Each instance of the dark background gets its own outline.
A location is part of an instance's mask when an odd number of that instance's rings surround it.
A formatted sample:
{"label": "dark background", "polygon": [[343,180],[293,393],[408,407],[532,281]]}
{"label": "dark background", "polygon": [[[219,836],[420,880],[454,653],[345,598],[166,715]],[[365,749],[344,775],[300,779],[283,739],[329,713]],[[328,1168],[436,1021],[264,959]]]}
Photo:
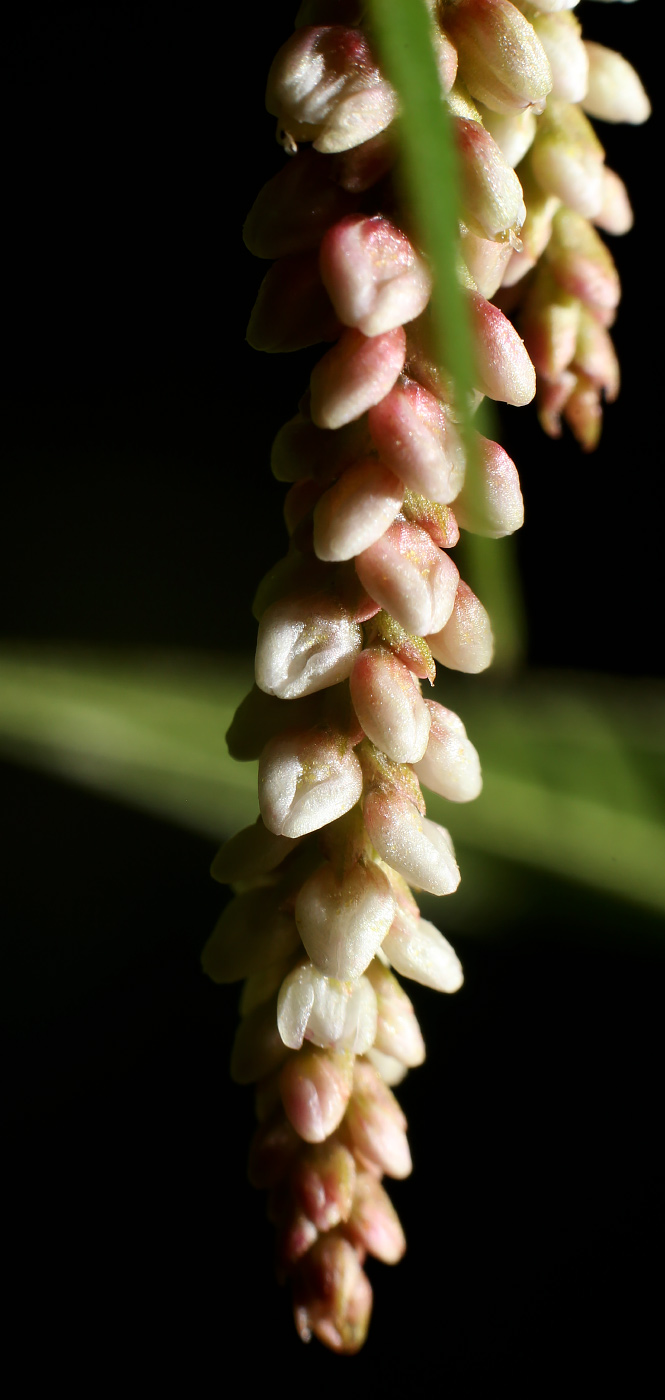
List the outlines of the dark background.
{"label": "dark background", "polygon": [[[9,1222],[19,1247],[11,1267],[25,1366],[41,1359],[96,1388],[109,1370],[155,1382],[183,1364],[192,1391],[241,1364],[245,1384],[261,1384],[266,1367],[284,1384],[370,1383],[467,1384],[501,1378],[534,1388],[550,1376],[595,1379],[644,1374],[657,1349],[657,1302],[651,1277],[659,1264],[656,1122],[660,1112],[661,929],[645,914],[515,870],[521,889],[513,927],[493,940],[472,932],[459,943],[468,978],[464,991],[449,1001],[417,993],[430,1059],[399,1091],[411,1120],[415,1176],[393,1190],[410,1242],[400,1270],[370,1269],[379,1296],[368,1346],[353,1364],[299,1345],[270,1268],[270,1230],[243,1176],[252,1097],[227,1083],[237,992],[214,989],[201,975],[197,956],[221,901],[206,874],[212,847],[189,834],[5,764],[2,841],[9,894],[4,957],[5,1083],[14,1184]],[[244,346],[244,325],[264,268],[245,253],[239,230],[257,189],[282,162],[262,100],[269,58],[291,29],[289,7],[57,4],[23,6],[3,19],[3,270],[0,395],[4,466],[1,630],[8,638],[250,653],[255,629],[248,608],[257,578],[284,549],[279,487],[266,467],[271,440],[304,389],[314,354],[265,359]],[[520,466],[528,520],[519,544],[533,665],[662,675],[660,441],[654,341],[657,304],[656,119],[644,130],[601,128],[610,163],[627,177],[637,213],[636,232],[612,243],[625,290],[615,332],[625,383],[594,457],[543,438],[532,410],[505,411],[501,438]],[[657,96],[650,5],[580,5],[586,33],[626,52]]]}

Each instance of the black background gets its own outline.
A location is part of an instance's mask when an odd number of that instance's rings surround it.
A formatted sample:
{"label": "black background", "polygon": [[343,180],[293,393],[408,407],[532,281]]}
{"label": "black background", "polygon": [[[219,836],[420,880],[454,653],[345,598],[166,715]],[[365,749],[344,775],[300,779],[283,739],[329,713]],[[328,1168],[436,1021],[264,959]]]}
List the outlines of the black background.
{"label": "black background", "polygon": [[[400,1092],[411,1121],[415,1176],[393,1190],[410,1242],[400,1270],[371,1269],[378,1296],[369,1344],[355,1363],[300,1347],[270,1269],[270,1230],[243,1176],[252,1097],[226,1080],[237,993],[209,986],[197,958],[221,899],[205,873],[213,849],[203,840],[5,764],[2,838],[10,900],[5,941],[5,1075],[15,1187],[9,1199],[10,1230],[19,1244],[11,1272],[25,1371],[42,1360],[94,1392],[110,1371],[150,1383],[181,1372],[189,1390],[225,1384],[238,1364],[245,1384],[337,1384],[400,1383],[465,1388],[501,1378],[539,1393],[547,1379],[644,1375],[657,1345],[658,1206],[656,1136],[660,1096],[661,929],[645,914],[515,871],[525,890],[510,932],[461,940],[468,983],[456,999],[417,995],[430,1057]],[[3,274],[0,397],[3,446],[2,630],[6,636],[46,641],[251,651],[254,627],[248,607],[257,578],[284,549],[280,488],[266,469],[270,441],[304,389],[314,354],[265,359],[244,346],[244,325],[264,268],[245,253],[239,230],[258,187],[282,162],[262,101],[267,65],[292,24],[290,7],[54,4],[5,11],[3,42]],[[625,291],[615,332],[625,383],[595,456],[543,438],[532,410],[506,411],[501,433],[521,472],[528,522],[519,543],[533,665],[661,675],[660,407],[654,335],[659,312],[656,118],[646,129],[601,128],[610,161],[630,182],[637,231],[613,245]],[[652,9],[653,5],[580,5],[585,31],[630,56],[657,97]]]}

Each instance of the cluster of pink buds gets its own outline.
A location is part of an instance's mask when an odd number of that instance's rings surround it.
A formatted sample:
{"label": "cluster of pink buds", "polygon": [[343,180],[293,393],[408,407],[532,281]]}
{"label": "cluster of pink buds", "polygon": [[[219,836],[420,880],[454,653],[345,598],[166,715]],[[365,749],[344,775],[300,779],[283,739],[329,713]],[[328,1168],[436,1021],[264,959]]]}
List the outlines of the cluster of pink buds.
{"label": "cluster of pink buds", "polygon": [[[219,984],[245,979],[230,1073],[238,1083],[255,1085],[258,1124],[250,1153],[250,1181],[268,1192],[268,1213],[277,1230],[277,1274],[291,1281],[297,1330],[341,1352],[357,1351],[366,1334],[373,1294],[363,1266],[367,1252],[390,1264],[404,1253],[404,1235],[381,1178],[406,1176],[412,1170],[403,1114],[392,1090],[426,1053],[411,1002],[395,974],[447,993],[462,985],[461,965],[445,937],[421,915],[412,890],[451,895],[461,879],[449,833],[427,817],[421,784],[454,803],[474,799],[482,787],[478,756],[459,717],[421,692],[436,666],[477,673],[490,664],[493,639],[486,609],[459,575],[450,553],[461,528],[497,539],[520,528],[524,512],[516,467],[499,445],[475,434],[475,489],[464,484],[468,441],[460,431],[452,380],[433,358],[428,316],[432,276],[393,180],[399,101],[377,65],[369,10],[352,0],[303,0],[293,34],[273,60],[266,99],[288,160],[257,198],[244,227],[247,246],[272,262],[251,316],[247,338],[257,350],[291,350],[328,341],[294,417],[277,433],[272,472],[289,486],[284,506],[290,548],[260,583],[253,608],[259,624],[254,687],[237,711],[227,738],[232,757],[258,760],[259,819],[221,848],[212,874],[235,889],[203,953],[204,969]],[[648,105],[633,71],[616,55],[582,43],[572,1],[428,0],[442,99],[450,109],[463,179],[458,271],[468,304],[475,349],[475,395],[522,406],[536,395],[535,365],[544,382],[543,414],[550,430],[563,410],[587,443],[590,395],[613,391],[606,326],[618,296],[616,273],[589,219],[616,230],[630,222],[623,185],[602,167],[602,152],[579,102],[595,115],[642,120]],[[490,300],[502,285],[525,287],[522,311],[528,350],[507,315]]]}

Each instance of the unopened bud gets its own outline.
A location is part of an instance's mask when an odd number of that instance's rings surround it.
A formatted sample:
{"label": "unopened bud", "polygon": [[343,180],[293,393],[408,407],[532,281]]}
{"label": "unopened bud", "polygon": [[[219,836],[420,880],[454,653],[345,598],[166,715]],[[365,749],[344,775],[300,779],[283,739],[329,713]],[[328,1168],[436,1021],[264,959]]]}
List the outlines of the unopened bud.
{"label": "unopened bud", "polygon": [[456,714],[434,701],[426,700],[431,717],[431,727],[427,750],[422,760],[414,766],[420,782],[431,790],[452,801],[463,802],[475,799],[481,791],[482,781],[478,753],[466,736],[466,731],[463,723]]}
{"label": "unopened bud", "polygon": [[604,165],[603,170],[602,201],[600,210],[594,217],[594,223],[606,232],[615,235],[623,235],[632,229],[634,218],[633,211],[625,184],[618,174]]}
{"label": "unopened bud", "polygon": [[593,315],[583,308],[581,317],[572,368],[578,374],[585,376],[600,390],[602,389],[608,403],[614,401],[618,395],[620,384],[620,365],[611,338],[607,331],[596,319]]}
{"label": "unopened bud", "polygon": [[589,62],[585,46],[581,36],[581,25],[575,16],[565,10],[547,14],[529,10],[529,19],[546,53],[552,77],[552,98],[574,103],[582,101],[587,93],[589,70]]}
{"label": "unopened bud", "polygon": [[563,410],[564,417],[575,437],[584,451],[590,452],[596,449],[602,430],[602,409],[600,399],[601,392],[598,386],[584,374],[576,375],[575,386],[567,398]]}
{"label": "unopened bud", "polygon": [[362,630],[336,599],[322,593],[312,597],[292,597],[273,604],[263,613],[259,626],[255,663],[256,681],[261,690],[280,699],[290,700],[311,694],[347,678],[363,645]]}
{"label": "unopened bud", "polygon": [[339,25],[306,26],[297,30],[278,52],[270,69],[266,94],[266,107],[278,120],[278,126],[293,143],[311,140],[316,150],[329,153],[355,146],[382,131],[392,120],[397,107],[394,91],[382,77],[372,57],[367,41],[360,31]]}
{"label": "unopened bud", "polygon": [[233,1043],[230,1068],[231,1079],[238,1084],[250,1084],[267,1076],[280,1065],[288,1054],[279,1034],[276,1018],[276,997],[262,1004],[240,1021]]}
{"label": "unopened bud", "polygon": [[508,263],[512,255],[512,248],[510,242],[494,242],[484,237],[480,237],[463,228],[461,246],[465,262],[478,290],[484,298],[491,299],[501,284]]}
{"label": "unopened bud", "polygon": [[320,719],[322,702],[319,694],[288,702],[267,695],[255,685],[238,707],[226,736],[226,740],[230,756],[237,761],[249,761],[258,758],[267,741],[294,724],[300,728],[308,727]]}
{"label": "unopened bud", "polygon": [[395,1057],[387,1055],[372,1046],[367,1053],[367,1057],[388,1087],[394,1087],[402,1083],[408,1072],[407,1067]]}
{"label": "unopened bud", "polygon": [[523,159],[535,138],[537,127],[536,117],[531,109],[506,113],[497,113],[483,107],[482,112],[483,123],[500,150],[507,165],[514,169]]}
{"label": "unopened bud", "polygon": [[602,172],[604,152],[589,121],[575,103],[551,102],[539,123],[539,129],[530,153],[530,164],[536,178],[544,190],[562,200],[568,207],[584,217],[594,218],[601,209],[603,189]]}
{"label": "unopened bud", "polygon": [[250,346],[256,350],[271,353],[291,352],[334,339],[340,334],[341,325],[320,277],[317,252],[308,252],[279,259],[266,275],[260,287],[247,329],[246,338]]}
{"label": "unopened bud", "polygon": [[373,1048],[398,1060],[410,1068],[420,1065],[425,1060],[425,1046],[412,1003],[392,973],[376,958],[368,969],[367,976],[375,992],[378,1011],[377,1027]]}
{"label": "unopened bud", "polygon": [[332,481],[346,468],[367,452],[371,445],[366,419],[362,418],[334,432],[316,427],[310,420],[299,413],[279,430],[272,447],[271,466],[273,474],[278,481],[293,482],[310,477],[327,484]]}
{"label": "unopened bud", "polygon": [[[262,1004],[275,996],[293,965],[294,955],[290,956],[253,973],[244,981],[239,1004],[239,1011],[241,1016],[246,1016]],[[302,950],[298,944],[295,955]]]}
{"label": "unopened bud", "polygon": [[210,873],[213,879],[222,884],[231,884],[259,878],[274,870],[296,847],[297,843],[268,831],[259,816],[254,824],[238,832],[221,846],[212,863]]}
{"label": "unopened bud", "polygon": [[526,214],[520,181],[514,171],[506,162],[497,144],[480,123],[458,118],[454,120],[454,134],[461,165],[462,191],[462,217],[466,225],[480,237],[501,241],[515,241],[515,235],[523,224]]}
{"label": "unopened bud", "polygon": [[327,158],[310,148],[301,151],[282,168],[260,191],[246,219],[243,231],[244,244],[255,257],[275,259],[317,248],[323,235],[332,224],[355,209],[358,201],[331,178],[330,166]]}
{"label": "unopened bud", "polygon": [[395,1264],[403,1257],[406,1247],[406,1242],[400,1221],[389,1197],[379,1181],[368,1172],[358,1173],[352,1208],[345,1227],[344,1233],[355,1246],[363,1249],[386,1264]]}
{"label": "unopened bud", "polygon": [[406,1119],[394,1095],[367,1060],[358,1060],[355,1066],[353,1090],[344,1120],[344,1133],[360,1155],[392,1177],[402,1179],[409,1175],[413,1168],[406,1133]]}
{"label": "unopened bud", "polygon": [[412,672],[388,650],[378,647],[371,647],[364,650],[357,659],[350,680],[352,701],[362,729],[376,746],[398,763],[413,763],[424,755],[429,732],[429,713]]}
{"label": "unopened bud", "polygon": [[401,975],[438,991],[452,993],[458,990],[463,982],[463,974],[460,962],[452,947],[435,926],[423,918],[410,916],[399,908],[389,934],[384,941],[384,951],[391,964]]}
{"label": "unopened bud", "polygon": [[274,890],[270,887],[249,890],[234,896],[224,910],[203,950],[202,963],[204,971],[215,983],[230,983],[241,979],[289,956],[298,948],[298,934],[293,915],[280,911]]}
{"label": "unopened bud", "polygon": [[423,311],[428,302],[431,289],[431,278],[424,264],[403,232],[382,215],[368,216],[353,213],[332,226],[325,235],[321,244],[319,266],[322,279],[337,315],[344,325],[356,328],[369,337],[385,333],[413,319]]}
{"label": "unopened bud", "polygon": [[450,557],[438,549],[425,531],[402,519],[397,519],[379,540],[356,558],[356,571],[367,592],[408,631],[420,635],[439,630],[451,615],[459,573]]}
{"label": "unopened bud", "polygon": [[471,293],[468,299],[474,341],[477,387],[490,398],[515,406],[523,406],[534,398],[536,386],[535,371],[523,342],[512,324],[500,309],[477,293]]}
{"label": "unopened bud", "polygon": [[564,370],[568,368],[574,356],[582,308],[580,301],[562,288],[546,266],[541,266],[528,290],[521,321],[527,347],[538,374],[547,380],[556,381]]}
{"label": "unopened bud", "polygon": [[272,1187],[282,1181],[290,1169],[301,1146],[301,1141],[280,1107],[266,1122],[260,1123],[255,1132],[250,1147],[248,1165],[248,1178],[251,1185],[258,1190],[264,1190]]}
{"label": "unopened bud", "polygon": [[451,619],[437,635],[430,635],[426,639],[435,658],[448,668],[475,674],[487,668],[491,663],[493,652],[493,638],[489,617],[484,607],[466,584],[460,580]]}
{"label": "unopened bud", "polygon": [[368,422],[372,438],[383,462],[400,477],[407,487],[421,493],[436,502],[447,504],[454,500],[463,481],[465,460],[461,436],[450,415],[436,397],[414,381],[406,379],[399,382],[369,413]]}
{"label": "unopened bud", "polygon": [[303,885],[296,900],[295,915],[300,936],[313,963],[327,976],[345,981],[359,977],[366,969],[380,946],[393,918],[394,904],[388,880],[375,863],[361,860],[339,877],[331,864],[323,864]]}
{"label": "unopened bud", "polygon": [[620,284],[616,268],[609,250],[589,222],[571,209],[562,206],[554,217],[551,237],[546,250],[547,261],[560,285],[567,291],[585,303],[592,311],[601,316],[615,311],[620,299]]}
{"label": "unopened bud", "polygon": [[322,1144],[312,1146],[301,1152],[291,1179],[292,1190],[296,1202],[322,1233],[348,1220],[352,1210],[356,1189],[357,1176],[354,1158],[349,1150],[338,1139],[332,1138]]}
{"label": "unopened bud", "polygon": [[543,46],[526,18],[507,0],[452,0],[445,4],[442,14],[443,23],[457,49],[461,76],[472,95],[492,110],[506,112],[532,107],[541,112],[552,84],[549,64]]}
{"label": "unopened bud", "polygon": [[294,1280],[294,1315],[296,1328],[301,1339],[306,1342],[314,1335],[335,1353],[354,1355],[363,1345],[368,1329],[372,1305],[372,1290],[352,1243],[331,1232],[321,1236],[299,1264]]}
{"label": "unopened bud", "polygon": [[535,266],[548,244],[552,235],[553,219],[561,203],[558,196],[546,193],[535,178],[527,161],[520,171],[523,185],[527,211],[527,216],[520,235],[522,246],[522,252],[513,252],[503,277],[503,287],[509,287],[514,285]]}
{"label": "unopened bud", "polygon": [[406,336],[401,326],[385,334],[368,338],[356,329],[347,329],[336,343],[315,366],[311,378],[311,412],[313,423],[322,428],[337,429],[353,421],[380,402],[391,389],[403,368],[406,351]]}
{"label": "unopened bud", "polygon": [[[353,1054],[349,1051],[333,1051],[320,1049],[308,1044],[296,1054],[289,1057],[280,1074],[280,1092],[285,1112],[299,1136],[309,1143],[322,1143],[336,1130],[345,1114],[353,1083]],[[274,1025],[283,1054],[288,1054]]]}
{"label": "unopened bud", "polygon": [[352,558],[378,540],[400,511],[404,494],[404,485],[387,466],[373,458],[363,458],[348,468],[334,485],[321,497],[314,510],[314,548],[319,559],[331,561],[344,561]]}
{"label": "unopened bud", "polygon": [[358,759],[341,735],[318,729],[290,732],[272,739],[265,747],[260,757],[258,779],[260,811],[265,825],[273,832],[296,838],[318,829],[348,811],[359,799],[362,787],[362,776]]}
{"label": "unopened bud", "polygon": [[370,983],[364,977],[355,982],[343,981],[326,976],[309,962],[292,969],[280,986],[277,1010],[278,1027],[284,1043],[291,1049],[300,1049],[305,1039],[322,1048],[344,1048],[363,1054],[373,1043],[376,1034],[377,1016],[376,1000]]}
{"label": "unopened bud", "polygon": [[542,381],[539,386],[538,401],[538,416],[540,424],[546,434],[552,438],[557,439],[562,435],[561,417],[566,403],[576,384],[576,376],[573,371],[567,370],[562,373],[557,381],[552,382]]}
{"label": "unopened bud", "polygon": [[512,460],[500,445],[478,434],[476,440],[477,459],[476,474],[473,489],[466,483],[455,503],[456,517],[460,526],[473,533],[496,539],[512,534],[522,526],[524,518],[524,506],[517,469]]}
{"label": "unopened bud", "polygon": [[619,53],[594,42],[584,41],[589,64],[588,88],[582,104],[585,110],[593,117],[607,121],[640,124],[647,120],[651,113],[651,104],[641,81],[633,66]]}
{"label": "unopened bud", "polygon": [[396,791],[373,788],[364,798],[363,809],[366,827],[371,840],[380,857],[414,887],[440,895],[452,893],[458,887],[460,875],[449,836],[445,829],[423,816],[408,798]]}

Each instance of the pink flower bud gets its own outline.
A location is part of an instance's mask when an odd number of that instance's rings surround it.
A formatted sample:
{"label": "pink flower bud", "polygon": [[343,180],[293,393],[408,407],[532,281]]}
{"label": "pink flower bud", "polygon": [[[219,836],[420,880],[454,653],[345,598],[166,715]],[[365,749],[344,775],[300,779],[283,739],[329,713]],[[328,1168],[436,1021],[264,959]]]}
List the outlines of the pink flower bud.
{"label": "pink flower bud", "polygon": [[303,885],[296,900],[295,915],[300,936],[311,960],[327,976],[345,981],[361,976],[373,958],[391,924],[394,912],[394,903],[389,884],[384,874],[374,863],[361,860],[339,878],[331,864],[323,864]]}
{"label": "pink flower bud", "polygon": [[439,630],[451,614],[459,575],[456,567],[448,556],[436,547],[427,532],[399,518],[377,542],[358,556],[355,563],[358,576],[369,594],[408,631],[420,635]]}
{"label": "pink flower bud", "polygon": [[329,153],[355,146],[384,130],[396,114],[396,95],[377,69],[366,40],[360,31],[339,25],[309,26],[298,29],[277,53],[270,70],[266,94],[266,107],[292,142],[312,141],[316,150]]}
{"label": "pink flower bud", "polygon": [[280,1037],[276,1020],[276,997],[262,1004],[240,1021],[233,1043],[230,1068],[231,1079],[238,1084],[250,1084],[267,1076],[281,1064],[288,1053]]}
{"label": "pink flower bud", "polygon": [[442,827],[423,816],[408,798],[397,791],[374,788],[367,793],[363,805],[364,818],[369,836],[379,856],[413,886],[440,895],[452,893],[459,885],[460,875],[449,836]]}
{"label": "pink flower bud", "polygon": [[294,351],[323,342],[334,340],[340,332],[341,325],[321,280],[318,268],[318,257],[316,253],[307,252],[283,258],[274,264],[262,282],[247,328],[246,339],[253,349],[270,353]]}
{"label": "pink flower bud", "polygon": [[353,1089],[344,1120],[344,1132],[354,1149],[388,1175],[400,1179],[409,1175],[412,1169],[411,1157],[405,1131],[406,1120],[395,1097],[368,1061],[359,1059],[355,1066]]}
{"label": "pink flower bud", "polygon": [[570,12],[560,11],[532,17],[531,22],[547,56],[552,77],[552,98],[574,103],[582,101],[587,93],[589,70],[589,63],[586,49],[581,37],[581,24]]}
{"label": "pink flower bud", "polygon": [[547,261],[556,279],[565,290],[582,301],[598,316],[613,312],[620,301],[620,284],[615,265],[608,249],[589,222],[571,209],[562,206],[554,217],[551,236],[546,253]]}
{"label": "pink flower bud", "polygon": [[385,217],[351,214],[328,230],[321,244],[319,265],[322,280],[338,317],[344,325],[356,328],[369,338],[385,333],[413,319],[423,311],[429,299],[431,284],[429,273],[404,233]]}
{"label": "pink flower bud", "polygon": [[539,124],[539,129],[530,153],[531,167],[536,178],[545,191],[558,197],[571,209],[586,217],[593,218],[601,210],[603,190],[602,169],[604,152],[588,120],[575,104],[560,102],[550,102]]}
{"label": "pink flower bud", "polygon": [[567,398],[563,410],[564,418],[583,450],[589,452],[596,449],[602,430],[602,409],[600,401],[600,390],[596,384],[584,375],[577,375],[574,388]]}
{"label": "pink flower bud", "polygon": [[362,1269],[357,1253],[350,1242],[331,1232],[321,1236],[299,1264],[294,1280],[294,1315],[296,1328],[301,1339],[307,1343],[313,1334],[335,1353],[352,1355],[361,1349],[366,1337],[372,1308],[372,1292],[370,1283]]}
{"label": "pink flower bud", "polygon": [[[344,1117],[353,1084],[353,1054],[349,1051],[328,1051],[306,1044],[301,1051],[289,1057],[280,1074],[280,1091],[285,1112],[299,1136],[309,1143],[321,1143],[334,1132]],[[275,1025],[275,1032],[278,1037],[283,1053],[287,1053]]]}
{"label": "pink flower bud", "polygon": [[482,107],[482,122],[502,153],[506,163],[513,169],[520,164],[533,142],[537,128],[536,117],[531,109],[506,113],[498,113]]}
{"label": "pink flower bud", "polygon": [[389,1197],[379,1181],[368,1172],[358,1173],[352,1207],[345,1228],[344,1233],[357,1248],[361,1248],[388,1265],[396,1263],[403,1257],[406,1247],[406,1242],[400,1221]]}
{"label": "pink flower bud", "polygon": [[296,847],[296,843],[283,836],[276,836],[267,830],[259,816],[254,824],[241,830],[223,844],[213,860],[210,872],[213,879],[223,884],[229,884],[256,879],[274,870]]}
{"label": "pink flower bud", "polygon": [[367,977],[375,992],[378,1011],[377,1028],[373,1048],[398,1060],[408,1067],[416,1067],[425,1061],[425,1046],[412,1003],[392,973],[376,958],[368,968]]}
{"label": "pink flower bud", "polygon": [[426,752],[422,760],[414,766],[420,782],[449,800],[463,802],[475,799],[481,791],[482,783],[479,759],[476,749],[467,738],[464,725],[457,715],[436,702],[427,699],[426,703],[431,715],[430,736]]}
{"label": "pink flower bud", "polygon": [[294,953],[299,945],[297,929],[292,915],[280,911],[274,889],[261,887],[235,895],[224,910],[204,948],[202,955],[203,970],[216,983],[230,983],[241,979]]}
{"label": "pink flower bud", "polygon": [[388,650],[378,647],[371,647],[364,650],[357,659],[350,680],[352,702],[360,723],[365,733],[377,747],[398,763],[416,762],[425,752],[429,731],[429,712],[411,671]]}
{"label": "pink flower bud", "polygon": [[593,315],[583,308],[580,318],[578,334],[572,368],[577,374],[585,376],[600,390],[602,389],[608,403],[614,401],[618,395],[620,384],[620,366],[611,338],[603,326],[599,324]]}
{"label": "pink flower bud", "polygon": [[461,246],[465,263],[478,291],[487,299],[491,299],[501,284],[508,263],[512,254],[512,247],[509,241],[501,243],[492,241],[484,237],[479,237],[463,228]]}
{"label": "pink flower bud", "polygon": [[319,428],[302,414],[298,414],[280,429],[273,444],[270,468],[278,481],[292,482],[311,477],[325,484],[331,482],[372,447],[366,420],[363,418],[333,432]]}
{"label": "pink flower bud", "polygon": [[489,617],[484,607],[466,584],[460,581],[451,618],[444,628],[437,634],[426,638],[435,658],[448,668],[475,674],[487,668],[491,663],[493,652],[493,639]]}
{"label": "pink flower bud", "polygon": [[292,597],[273,604],[264,612],[259,625],[255,664],[256,680],[261,690],[282,699],[291,700],[334,685],[348,677],[363,646],[362,630],[335,598],[323,593],[305,598]]}
{"label": "pink flower bud", "polygon": [[535,371],[523,342],[509,320],[499,309],[477,293],[471,293],[468,298],[474,342],[476,362],[477,387],[490,398],[516,406],[521,406],[531,401],[535,394],[536,384]]}
{"label": "pink flower bud", "polygon": [[481,237],[503,241],[512,233],[513,238],[524,222],[526,211],[519,179],[505,160],[497,144],[480,123],[462,118],[454,118],[454,133],[461,166],[462,192],[462,217],[466,225]]}
{"label": "pink flower bud", "polygon": [[455,504],[458,523],[463,529],[492,538],[501,538],[513,533],[522,526],[524,518],[524,507],[517,468],[502,447],[478,434],[476,439],[478,454],[476,477],[473,490],[466,484]]}
{"label": "pink flower bud", "polygon": [[402,326],[381,335],[367,339],[359,330],[351,329],[344,331],[336,345],[324,355],[312,371],[311,382],[311,412],[313,423],[322,428],[337,429],[358,418],[383,399],[392,387],[402,370],[406,352],[406,337]]}
{"label": "pink flower bud", "polygon": [[248,1163],[248,1180],[255,1189],[264,1190],[274,1186],[284,1179],[302,1145],[301,1141],[280,1107],[267,1121],[259,1124],[254,1134],[250,1147]]}
{"label": "pink flower bud", "polygon": [[356,1189],[357,1176],[355,1162],[351,1153],[338,1139],[332,1138],[322,1144],[314,1145],[301,1152],[291,1178],[291,1185],[295,1201],[321,1233],[325,1232],[348,1220],[352,1210]]}
{"label": "pink flower bud", "polygon": [[556,381],[564,370],[568,368],[574,356],[582,307],[579,300],[563,289],[546,266],[542,266],[538,270],[527,294],[521,321],[527,347],[538,374],[547,380]]}
{"label": "pink flower bud", "polygon": [[346,1048],[362,1054],[374,1043],[377,1021],[376,999],[370,984],[365,977],[353,983],[326,976],[310,963],[304,963],[293,969],[283,980],[278,996],[277,1017],[281,1038],[290,1049],[300,1049],[305,1039],[323,1048]]}
{"label": "pink flower bud", "polygon": [[295,838],[318,829],[348,811],[359,799],[362,787],[362,776],[358,759],[341,735],[318,728],[305,731],[288,732],[269,741],[260,757],[258,779],[260,812],[269,831]]}
{"label": "pink flower bud", "polygon": [[383,462],[400,477],[407,487],[444,505],[454,500],[461,486],[464,474],[464,450],[460,434],[450,415],[439,401],[413,380],[402,380],[378,403],[370,409],[368,421],[372,438]]}
{"label": "pink flower bud", "polygon": [[584,41],[589,64],[588,88],[582,104],[591,116],[607,121],[640,124],[647,120],[651,113],[651,105],[640,78],[630,63],[619,53],[594,42]]}
{"label": "pink flower bud", "polygon": [[549,65],[543,46],[528,21],[508,0],[454,0],[445,7],[444,21],[445,27],[457,49],[460,75],[472,95],[492,110],[506,112],[531,107],[541,111],[552,84]]}
{"label": "pink flower bud", "polygon": [[606,232],[615,235],[625,234],[632,228],[634,220],[633,211],[625,184],[618,174],[604,166],[603,171],[602,202],[600,210],[594,217],[594,223]]}
{"label": "pink flower bud", "polygon": [[393,967],[402,975],[435,990],[450,993],[457,991],[463,983],[463,974],[460,962],[451,946],[439,931],[427,920],[411,916],[399,908],[388,936],[384,941],[384,951]]}
{"label": "pink flower bud", "polygon": [[339,479],[321,498],[314,510],[314,546],[317,556],[322,560],[341,561],[350,559],[379,539],[400,511],[404,494],[404,485],[382,462],[370,457],[361,459],[347,469]]}
{"label": "pink flower bud", "polygon": [[317,248],[323,235],[331,225],[355,209],[358,201],[331,178],[330,166],[326,157],[311,149],[301,151],[292,159],[261,189],[246,219],[243,231],[245,245],[253,255],[262,258],[275,259]]}

